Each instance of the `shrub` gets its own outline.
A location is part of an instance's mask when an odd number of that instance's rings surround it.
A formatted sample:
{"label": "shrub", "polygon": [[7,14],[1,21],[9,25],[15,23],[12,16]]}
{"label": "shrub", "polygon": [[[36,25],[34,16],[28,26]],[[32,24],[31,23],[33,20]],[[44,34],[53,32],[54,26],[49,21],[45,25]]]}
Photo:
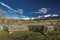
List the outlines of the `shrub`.
{"label": "shrub", "polygon": [[0,30],[0,40],[9,40],[9,34],[5,31]]}
{"label": "shrub", "polygon": [[11,36],[12,36],[11,39],[16,40],[43,40],[43,35],[42,35],[39,33],[27,31],[15,31],[17,32],[13,32]]}
{"label": "shrub", "polygon": [[37,32],[25,31],[15,31],[11,33],[5,32],[7,31],[1,31],[0,29],[0,40],[60,40],[60,31],[50,31],[46,33],[48,34],[42,35],[41,33]]}
{"label": "shrub", "polygon": [[12,33],[11,34],[5,31],[0,31],[0,40],[43,40],[43,35],[41,35],[41,34],[37,32],[25,31],[15,31]]}

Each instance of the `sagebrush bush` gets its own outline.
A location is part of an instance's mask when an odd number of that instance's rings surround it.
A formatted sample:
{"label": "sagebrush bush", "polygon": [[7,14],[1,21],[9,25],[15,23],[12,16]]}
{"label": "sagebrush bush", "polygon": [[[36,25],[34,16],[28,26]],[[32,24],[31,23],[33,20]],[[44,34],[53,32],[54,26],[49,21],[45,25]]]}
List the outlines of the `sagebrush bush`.
{"label": "sagebrush bush", "polygon": [[15,31],[12,33],[11,34],[4,31],[5,32],[0,32],[1,36],[0,34],[0,40],[43,40],[43,35],[40,34],[40,33],[28,31]]}
{"label": "sagebrush bush", "polygon": [[46,33],[48,34],[41,34],[40,32],[36,32],[26,31],[15,31],[11,33],[9,33],[5,31],[0,31],[0,40],[60,40],[60,31],[50,31]]}

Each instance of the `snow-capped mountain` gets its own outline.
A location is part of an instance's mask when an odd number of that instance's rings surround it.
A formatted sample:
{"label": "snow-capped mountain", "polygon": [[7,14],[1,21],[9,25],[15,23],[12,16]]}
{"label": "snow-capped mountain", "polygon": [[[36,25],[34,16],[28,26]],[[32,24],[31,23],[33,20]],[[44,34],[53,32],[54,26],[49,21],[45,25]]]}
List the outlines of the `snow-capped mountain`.
{"label": "snow-capped mountain", "polygon": [[48,20],[53,19],[60,19],[60,15],[54,14],[49,14],[47,15],[39,16],[34,20],[45,20],[50,19]]}
{"label": "snow-capped mountain", "polygon": [[60,15],[54,14],[47,14],[49,15],[44,15],[44,17],[53,17],[58,16]]}

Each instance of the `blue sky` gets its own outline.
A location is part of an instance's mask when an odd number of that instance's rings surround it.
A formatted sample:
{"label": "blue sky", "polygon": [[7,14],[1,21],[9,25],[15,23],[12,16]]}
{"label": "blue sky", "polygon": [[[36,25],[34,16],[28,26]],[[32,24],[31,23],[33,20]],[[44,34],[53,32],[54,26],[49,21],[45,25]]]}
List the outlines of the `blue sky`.
{"label": "blue sky", "polygon": [[24,18],[25,17],[26,18],[31,17],[35,17],[33,18],[45,15],[53,14],[57,14],[60,15],[60,0],[0,0],[0,9],[2,9],[3,13],[2,15],[5,17],[10,18],[11,17],[15,17]]}

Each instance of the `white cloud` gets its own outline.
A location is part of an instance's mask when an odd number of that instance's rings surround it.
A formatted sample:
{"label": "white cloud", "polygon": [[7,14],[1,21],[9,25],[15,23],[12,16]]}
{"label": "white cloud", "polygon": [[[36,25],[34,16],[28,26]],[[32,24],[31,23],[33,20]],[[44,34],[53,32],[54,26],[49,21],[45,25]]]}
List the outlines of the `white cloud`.
{"label": "white cloud", "polygon": [[8,19],[21,19],[18,17],[5,17]]}
{"label": "white cloud", "polygon": [[22,9],[18,9],[17,12],[22,14],[24,11]]}
{"label": "white cloud", "polygon": [[25,20],[30,20],[29,16],[28,18],[19,18]]}
{"label": "white cloud", "polygon": [[31,19],[27,16],[21,15],[21,17],[12,17],[12,19],[20,19],[25,20],[29,20]]}
{"label": "white cloud", "polygon": [[29,19],[36,19],[36,17],[32,17]]}
{"label": "white cloud", "polygon": [[0,4],[4,6],[13,11],[15,12],[17,11],[13,9],[9,6],[1,2],[0,3]]}
{"label": "white cloud", "polygon": [[46,9],[48,8],[43,8],[39,9],[39,10],[35,12],[30,12],[33,13],[41,13],[46,14],[48,10]]}
{"label": "white cloud", "polygon": [[31,17],[31,18],[27,16],[21,15],[20,19],[28,20],[33,19],[37,19],[35,17]]}
{"label": "white cloud", "polygon": [[21,13],[21,15],[24,11],[21,9],[15,10],[8,5],[4,4],[6,3],[0,2],[0,4],[4,6],[10,10],[15,13]]}
{"label": "white cloud", "polygon": [[21,19],[18,17],[12,17],[12,19]]}
{"label": "white cloud", "polygon": [[46,15],[43,16],[45,17],[50,17],[52,15],[50,14]]}
{"label": "white cloud", "polygon": [[46,14],[47,13],[47,9],[45,8],[41,8],[39,11],[39,13],[42,13]]}

